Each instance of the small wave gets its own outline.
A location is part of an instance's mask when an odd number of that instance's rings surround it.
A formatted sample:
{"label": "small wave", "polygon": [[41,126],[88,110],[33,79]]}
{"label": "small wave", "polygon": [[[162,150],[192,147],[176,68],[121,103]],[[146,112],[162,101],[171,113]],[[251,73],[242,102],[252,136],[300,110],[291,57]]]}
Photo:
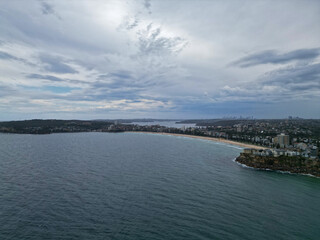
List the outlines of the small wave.
{"label": "small wave", "polygon": [[231,144],[233,143],[229,143],[221,142],[209,139],[194,138],[186,136],[185,137],[183,136],[185,138],[191,138],[193,139],[202,141],[213,144],[218,145],[229,147],[240,150],[242,150],[245,148],[243,147],[238,146]]}
{"label": "small wave", "polygon": [[320,178],[320,177],[310,174],[300,173],[293,173],[288,171],[274,170],[270,169],[266,169],[264,170],[271,171],[272,171],[284,174],[299,175],[301,175],[311,177]]}
{"label": "small wave", "polygon": [[257,170],[255,168],[251,167],[236,161],[236,159],[235,157],[232,161],[239,165],[240,166],[245,168]]}
{"label": "small wave", "polygon": [[230,146],[228,143],[229,146],[235,148],[236,149],[243,150],[245,148],[243,147],[235,146],[230,144]]}

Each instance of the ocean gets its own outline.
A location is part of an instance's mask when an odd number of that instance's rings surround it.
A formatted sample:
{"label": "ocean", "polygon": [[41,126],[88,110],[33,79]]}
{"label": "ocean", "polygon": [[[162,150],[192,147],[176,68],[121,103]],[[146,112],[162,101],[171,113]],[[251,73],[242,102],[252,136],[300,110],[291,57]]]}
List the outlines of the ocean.
{"label": "ocean", "polygon": [[244,168],[233,161],[241,153],[241,148],[230,145],[192,138],[140,133],[63,133],[65,134],[34,135],[0,134],[0,239],[165,239],[305,239],[320,239],[320,178]]}

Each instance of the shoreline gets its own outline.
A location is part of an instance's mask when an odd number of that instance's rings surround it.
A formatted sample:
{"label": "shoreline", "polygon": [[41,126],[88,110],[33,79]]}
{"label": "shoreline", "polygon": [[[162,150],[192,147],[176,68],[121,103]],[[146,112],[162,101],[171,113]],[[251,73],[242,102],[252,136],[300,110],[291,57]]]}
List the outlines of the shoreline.
{"label": "shoreline", "polygon": [[198,139],[207,140],[211,141],[224,143],[237,146],[240,147],[246,148],[263,149],[267,149],[267,147],[258,146],[244,143],[228,140],[221,138],[216,138],[201,136],[192,135],[182,134],[173,133],[155,132],[136,131],[129,131],[127,132],[140,133],[154,134],[163,135],[167,135],[176,136],[193,138]]}

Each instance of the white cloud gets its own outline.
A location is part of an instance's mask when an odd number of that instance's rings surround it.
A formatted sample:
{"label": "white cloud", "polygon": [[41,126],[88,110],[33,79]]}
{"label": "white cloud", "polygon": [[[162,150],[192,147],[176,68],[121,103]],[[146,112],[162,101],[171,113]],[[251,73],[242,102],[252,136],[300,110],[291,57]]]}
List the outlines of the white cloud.
{"label": "white cloud", "polygon": [[[207,116],[209,108],[219,106],[232,111],[245,102],[272,103],[279,101],[300,101],[307,98],[315,101],[319,100],[319,79],[318,70],[319,57],[309,57],[307,62],[290,62],[293,55],[297,58],[301,52],[313,55],[312,49],[319,49],[320,32],[318,26],[320,20],[319,3],[314,1],[307,4],[297,1],[285,1],[270,3],[266,1],[225,2],[209,1],[100,1],[77,1],[10,1],[0,3],[0,74],[0,86],[6,90],[0,91],[0,107],[2,117],[15,109],[21,116],[25,114],[56,113],[57,117],[88,110],[88,118],[95,112],[108,111],[117,116],[125,117],[133,111],[140,116],[151,114],[164,117],[173,116],[173,109],[179,112],[174,116],[189,116],[193,112],[200,116]],[[245,69],[230,64],[240,60],[245,65]],[[303,114],[303,108],[290,115]],[[275,104],[274,108],[280,108],[285,105]],[[8,96],[5,92],[15,93],[15,96]],[[302,81],[306,76],[313,81]],[[215,117],[213,109],[210,116]],[[285,100],[281,100],[281,96],[285,96]],[[281,60],[281,64],[274,63]]]}

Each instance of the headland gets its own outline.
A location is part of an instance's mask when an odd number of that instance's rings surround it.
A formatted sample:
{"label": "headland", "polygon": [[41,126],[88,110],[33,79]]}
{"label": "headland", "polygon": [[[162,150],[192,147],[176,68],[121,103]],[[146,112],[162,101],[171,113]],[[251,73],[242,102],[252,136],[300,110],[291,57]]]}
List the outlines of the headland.
{"label": "headland", "polygon": [[288,151],[269,149],[265,150],[245,149],[244,148],[244,152],[240,153],[240,156],[236,158],[236,162],[243,164],[246,166],[251,167],[258,169],[265,170],[270,170],[286,172],[300,174],[305,174],[320,177],[320,161],[318,157],[312,158],[307,158],[300,155],[290,155]]}

